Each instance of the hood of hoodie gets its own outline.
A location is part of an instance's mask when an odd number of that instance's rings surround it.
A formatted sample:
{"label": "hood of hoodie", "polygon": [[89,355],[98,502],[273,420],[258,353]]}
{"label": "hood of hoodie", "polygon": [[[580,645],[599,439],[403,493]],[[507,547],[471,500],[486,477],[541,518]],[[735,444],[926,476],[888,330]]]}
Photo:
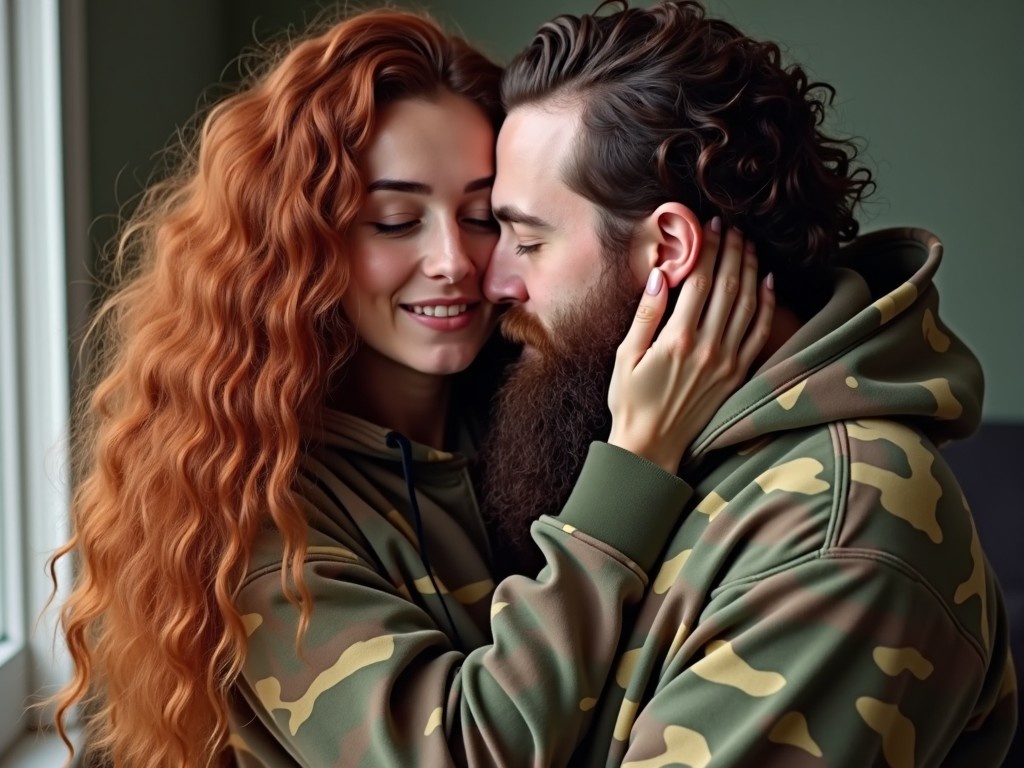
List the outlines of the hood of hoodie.
{"label": "hood of hoodie", "polygon": [[[399,462],[402,460],[402,450],[395,444],[389,444],[388,437],[393,431],[348,413],[331,409],[325,409],[322,414],[323,433],[318,438],[325,444],[377,459]],[[440,450],[412,441],[408,441],[411,458],[417,464],[429,465],[454,461],[460,465],[465,465],[465,458],[452,453]],[[460,452],[471,452],[474,447],[460,436],[459,446]]]}
{"label": "hood of hoodie", "polygon": [[721,408],[692,446],[691,459],[773,433],[850,419],[891,418],[915,425],[937,444],[969,436],[980,423],[984,376],[976,356],[944,325],[939,315],[939,296],[933,280],[942,258],[942,246],[936,236],[922,229],[900,228],[865,234],[842,250],[841,266],[836,268],[831,299],[791,337]]}
{"label": "hood of hoodie", "polygon": [[[382,490],[419,538],[423,538],[420,515],[423,502],[429,499],[428,516],[441,513],[457,523],[463,530],[472,531],[486,548],[486,535],[470,481],[470,463],[476,445],[465,424],[456,424],[455,443],[457,454],[437,449],[408,439],[401,434],[348,413],[325,408],[321,428],[309,449],[306,465],[322,466],[355,486],[368,485]],[[419,543],[422,556],[427,548],[422,539]],[[407,504],[398,503],[399,498],[407,499]]]}

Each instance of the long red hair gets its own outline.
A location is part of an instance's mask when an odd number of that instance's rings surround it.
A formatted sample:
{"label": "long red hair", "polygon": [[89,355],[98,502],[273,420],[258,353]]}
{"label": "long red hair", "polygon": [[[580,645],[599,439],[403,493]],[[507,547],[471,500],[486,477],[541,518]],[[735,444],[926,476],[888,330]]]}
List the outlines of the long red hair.
{"label": "long red hair", "polygon": [[91,336],[98,370],[76,413],[75,438],[78,485],[73,499],[74,536],[54,557],[75,556],[77,577],[60,617],[75,668],[73,679],[56,697],[59,729],[72,705],[86,701],[91,706],[89,747],[118,766],[210,766],[226,761],[227,697],[244,659],[246,634],[234,601],[256,533],[264,526],[275,525],[285,541],[286,585],[306,624],[313,608],[301,574],[307,524],[291,490],[307,429],[316,427],[330,378],[347,360],[357,341],[339,306],[349,278],[342,237],[365,199],[357,162],[374,135],[375,117],[384,103],[448,90],[478,103],[497,126],[501,119],[498,68],[458,38],[449,37],[424,16],[384,9],[354,16],[290,46],[236,93],[211,108],[173,176],[150,187],[115,243],[115,289],[95,318]]}

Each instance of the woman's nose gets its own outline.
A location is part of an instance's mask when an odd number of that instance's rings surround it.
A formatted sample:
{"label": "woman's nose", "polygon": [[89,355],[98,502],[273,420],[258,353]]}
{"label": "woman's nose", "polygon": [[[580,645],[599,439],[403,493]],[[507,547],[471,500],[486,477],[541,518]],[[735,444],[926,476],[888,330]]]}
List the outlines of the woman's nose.
{"label": "woman's nose", "polygon": [[424,270],[428,277],[444,281],[450,284],[456,284],[475,272],[476,267],[467,249],[463,234],[457,224],[440,226],[435,237],[431,239],[428,245],[430,251],[424,261]]}

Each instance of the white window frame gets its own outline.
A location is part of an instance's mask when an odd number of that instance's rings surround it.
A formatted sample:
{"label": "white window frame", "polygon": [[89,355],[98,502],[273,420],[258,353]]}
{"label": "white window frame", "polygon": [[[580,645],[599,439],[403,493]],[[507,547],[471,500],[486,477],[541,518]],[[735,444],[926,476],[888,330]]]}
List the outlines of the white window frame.
{"label": "white window frame", "polygon": [[[17,362],[17,339],[15,331],[14,286],[16,275],[14,267],[14,205],[12,121],[13,111],[9,56],[0,54],[0,591],[0,691],[4,692],[0,699],[0,754],[9,745],[19,730],[21,702],[11,692],[27,692],[27,668],[25,647],[23,578],[21,570],[19,436]],[[5,3],[0,9],[0,53],[6,54],[11,36],[9,6]]]}
{"label": "white window frame", "polygon": [[[0,489],[0,581],[4,636],[0,637],[0,755],[26,729],[44,726],[51,716],[47,711],[25,712],[28,696],[50,695],[69,678],[70,662],[62,646],[55,642],[55,611],[40,615],[51,591],[45,562],[68,535],[69,467],[66,436],[69,419],[67,310],[61,94],[59,0],[0,0]],[[67,561],[58,570],[63,586],[71,576]]]}

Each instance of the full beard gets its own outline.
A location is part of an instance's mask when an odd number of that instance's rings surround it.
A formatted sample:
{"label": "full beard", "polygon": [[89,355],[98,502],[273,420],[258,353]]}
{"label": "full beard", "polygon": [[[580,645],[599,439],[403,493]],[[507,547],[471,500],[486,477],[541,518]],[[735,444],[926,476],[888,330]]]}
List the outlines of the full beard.
{"label": "full beard", "polygon": [[498,392],[493,420],[482,450],[482,495],[484,515],[491,530],[499,572],[535,575],[545,561],[529,536],[530,524],[542,514],[556,515],[561,511],[576,483],[591,442],[608,438],[611,420],[606,401],[616,351],[634,316],[639,297],[628,269],[609,267],[586,299],[567,308],[552,324],[551,332],[523,310],[515,307],[502,317],[502,332],[512,340],[529,345],[526,352],[510,369],[506,381]]}

